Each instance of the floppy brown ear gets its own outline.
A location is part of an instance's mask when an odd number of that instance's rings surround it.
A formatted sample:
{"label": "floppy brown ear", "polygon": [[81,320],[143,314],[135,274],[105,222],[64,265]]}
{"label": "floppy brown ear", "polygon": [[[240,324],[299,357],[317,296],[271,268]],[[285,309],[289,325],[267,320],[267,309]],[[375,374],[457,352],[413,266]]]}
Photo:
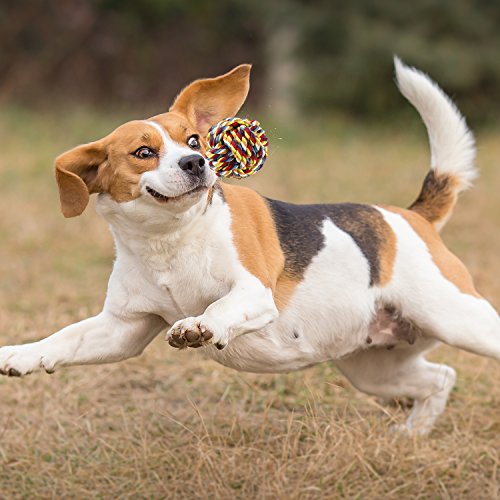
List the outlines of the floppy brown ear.
{"label": "floppy brown ear", "polygon": [[204,138],[210,127],[226,117],[234,116],[242,106],[247,96],[249,89],[249,79],[251,64],[242,64],[225,74],[215,78],[196,80],[181,91],[169,110],[184,114],[197,129]]}
{"label": "floppy brown ear", "polygon": [[66,217],[72,217],[80,215],[85,209],[89,201],[89,194],[101,191],[98,181],[98,177],[99,169],[106,160],[107,155],[106,150],[102,141],[97,141],[92,143],[81,145],[57,157],[55,163],[56,175],[56,179],[59,189],[62,214]]}

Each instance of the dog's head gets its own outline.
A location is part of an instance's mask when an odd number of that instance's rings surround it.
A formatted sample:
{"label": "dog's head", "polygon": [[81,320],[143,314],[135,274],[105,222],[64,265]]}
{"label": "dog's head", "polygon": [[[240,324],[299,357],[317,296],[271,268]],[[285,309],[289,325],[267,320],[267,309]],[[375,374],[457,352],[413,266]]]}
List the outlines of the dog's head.
{"label": "dog's head", "polygon": [[67,218],[79,215],[85,210],[91,193],[101,193],[114,203],[124,204],[135,199],[174,214],[185,211],[205,197],[217,179],[205,161],[206,136],[210,127],[222,119],[236,114],[244,102],[248,93],[250,65],[244,64],[219,77],[194,81],[179,94],[168,112],[145,120],[138,120],[125,123],[103,139],[77,147],[59,156],[55,163],[62,212]]}

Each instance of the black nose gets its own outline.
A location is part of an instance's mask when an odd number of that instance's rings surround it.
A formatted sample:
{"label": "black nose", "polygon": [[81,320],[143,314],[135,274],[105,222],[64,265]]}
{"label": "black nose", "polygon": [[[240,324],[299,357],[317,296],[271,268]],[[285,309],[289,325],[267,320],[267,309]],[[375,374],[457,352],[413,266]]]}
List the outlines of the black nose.
{"label": "black nose", "polygon": [[186,171],[190,174],[200,177],[204,171],[205,165],[205,159],[201,155],[197,154],[193,154],[182,158],[178,161],[179,166],[182,170]]}

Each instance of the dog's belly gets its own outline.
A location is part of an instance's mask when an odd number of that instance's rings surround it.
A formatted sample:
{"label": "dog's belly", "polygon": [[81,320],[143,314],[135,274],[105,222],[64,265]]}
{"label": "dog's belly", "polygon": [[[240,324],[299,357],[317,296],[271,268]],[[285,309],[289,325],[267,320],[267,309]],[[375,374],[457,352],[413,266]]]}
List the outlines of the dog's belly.
{"label": "dog's belly", "polygon": [[344,357],[358,350],[369,347],[367,340],[375,306],[373,292],[367,287],[359,290],[354,301],[349,293],[332,295],[335,275],[331,274],[332,280],[330,286],[325,286],[323,269],[321,286],[307,286],[315,284],[315,276],[309,276],[304,282],[304,286],[297,291],[289,305],[281,313],[279,318],[262,330],[243,335],[231,341],[223,351],[219,351],[211,345],[203,349],[207,356],[224,365],[241,371],[262,372],[284,372],[302,369],[315,364]]}
{"label": "dog's belly", "polygon": [[203,348],[204,355],[228,367],[242,371],[270,373],[295,371],[329,360],[334,360],[345,356],[359,349],[368,347],[366,341],[368,334],[368,329],[362,325],[351,328],[347,325],[341,330],[336,330],[331,327],[326,316],[316,321],[313,315],[307,323],[308,327],[304,330],[304,321],[287,322],[286,315],[261,331],[249,333],[232,340],[224,350],[220,351],[213,346]]}
{"label": "dog's belly", "polygon": [[223,352],[209,346],[204,350],[209,357],[225,365],[239,370],[261,372],[292,371],[325,361],[342,358],[358,350],[369,347],[367,340],[377,303],[381,296],[381,288],[370,286],[370,270],[366,259],[350,237],[330,226],[325,229],[326,241],[325,247],[314,258],[294,292],[288,304],[277,319],[261,331],[243,335],[231,341]]}

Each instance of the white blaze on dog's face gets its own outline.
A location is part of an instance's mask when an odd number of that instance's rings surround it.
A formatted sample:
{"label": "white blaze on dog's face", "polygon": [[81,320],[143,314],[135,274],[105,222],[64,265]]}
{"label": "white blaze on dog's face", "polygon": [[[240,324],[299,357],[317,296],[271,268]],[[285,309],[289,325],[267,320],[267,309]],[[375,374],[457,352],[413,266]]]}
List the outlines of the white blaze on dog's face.
{"label": "white blaze on dog's face", "polygon": [[135,212],[143,218],[152,207],[157,215],[160,209],[163,215],[174,215],[183,213],[205,200],[216,179],[205,159],[207,133],[210,127],[222,119],[236,114],[244,102],[248,93],[250,65],[240,65],[224,75],[214,78],[194,81],[181,92],[168,112],[145,120],[137,120],[126,123],[101,140],[80,146],[63,154],[56,159],[56,177],[60,194],[62,212],[67,218],[79,215],[86,209],[90,194],[99,193],[101,205],[106,205],[105,210]]}

